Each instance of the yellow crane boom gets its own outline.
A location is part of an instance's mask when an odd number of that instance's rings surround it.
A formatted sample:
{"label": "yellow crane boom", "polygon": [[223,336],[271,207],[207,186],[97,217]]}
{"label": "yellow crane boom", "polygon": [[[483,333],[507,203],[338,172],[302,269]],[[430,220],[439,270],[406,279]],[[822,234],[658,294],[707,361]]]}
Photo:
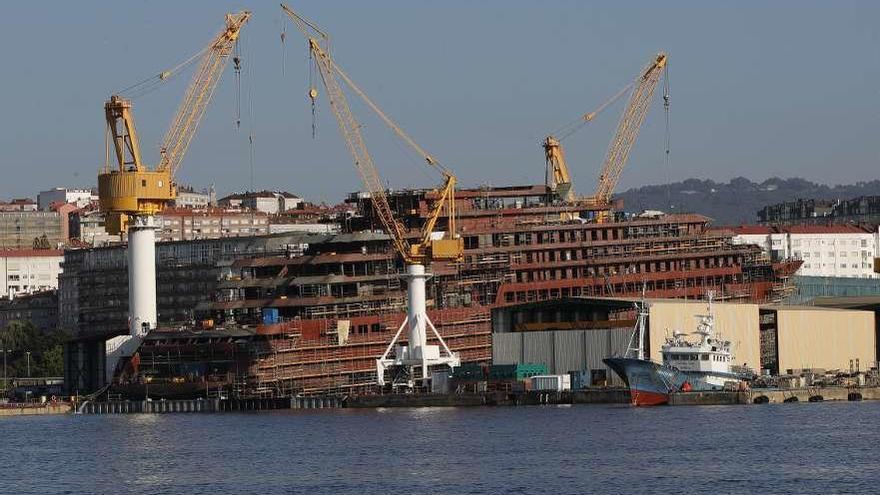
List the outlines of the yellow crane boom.
{"label": "yellow crane boom", "polygon": [[[640,72],[639,76],[598,107],[559,129],[559,138],[549,134],[542,144],[545,153],[547,184],[563,201],[576,201],[588,207],[603,211],[610,207],[611,196],[618,182],[645,117],[654,92],[667,63],[667,55],[661,53]],[[599,176],[595,192],[591,197],[576,197],[561,141],[575,132],[631,90],[630,99],[621,117],[615,134],[611,142]],[[606,215],[600,214],[598,220],[603,221]]]}
{"label": "yellow crane boom", "polygon": [[[385,230],[390,236],[395,249],[407,263],[423,263],[432,259],[460,259],[463,251],[462,240],[455,235],[455,209],[454,202],[455,176],[430,155],[411,138],[367,96],[331,58],[326,47],[328,40],[327,34],[282,3],[281,7],[308,40],[309,48],[328,96],[329,103],[338,124],[341,133],[366,190],[370,195],[373,207]],[[361,126],[353,114],[338,79],[337,75],[399,136],[419,153],[428,163],[442,172],[445,180],[421,233],[419,242],[414,244],[408,240],[404,227],[398,222],[390,205],[378,171],[360,130]],[[445,204],[450,224],[445,239],[432,239],[432,232]],[[318,92],[310,87],[310,97],[315,98]]]}
{"label": "yellow crane boom", "polygon": [[173,178],[196,132],[213,94],[223,70],[238,39],[242,28],[252,15],[249,11],[243,11],[236,14],[226,14],[224,30],[220,32],[206,49],[173,121],[165,135],[160,151],[161,157],[157,170],[168,170]]}
{"label": "yellow crane boom", "polygon": [[661,52],[641,73],[635,84],[627,106],[622,115],[614,137],[608,149],[596,189],[593,196],[598,201],[605,204],[610,202],[612,194],[617,184],[645,117],[654,92],[667,62],[667,55]]}
{"label": "yellow crane boom", "polygon": [[[251,16],[250,11],[242,11],[236,14],[227,14],[224,29],[196,56],[201,55],[197,69],[160,148],[160,160],[154,170],[149,170],[142,161],[138,137],[134,122],[131,101],[120,95],[114,95],[104,104],[108,138],[107,161],[98,178],[99,196],[102,210],[106,213],[106,226],[108,233],[117,234],[126,231],[129,216],[154,215],[163,209],[165,205],[176,197],[175,174],[197,130],[241,29]],[[110,167],[111,147],[116,159],[117,168]],[[170,72],[163,72],[158,78],[163,80],[170,76]]]}

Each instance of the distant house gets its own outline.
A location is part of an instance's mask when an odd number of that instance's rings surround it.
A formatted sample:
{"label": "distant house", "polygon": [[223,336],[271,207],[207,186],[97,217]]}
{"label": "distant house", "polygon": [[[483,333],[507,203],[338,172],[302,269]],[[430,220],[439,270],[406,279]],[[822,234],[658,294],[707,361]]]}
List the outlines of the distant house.
{"label": "distant house", "polygon": [[63,251],[54,249],[12,249],[8,250],[0,250],[0,297],[14,298],[17,294],[28,293],[57,289],[58,285],[58,277],[61,271],[61,263],[63,259]]}
{"label": "distant house", "polygon": [[303,199],[288,192],[263,190],[265,191],[238,193],[232,194],[218,200],[218,206],[222,208],[226,208],[249,209],[269,214],[274,215],[290,210],[296,209],[303,201]]}
{"label": "distant house", "polygon": [[0,202],[0,212],[30,212],[37,211],[37,203],[29,198],[17,198],[19,199],[14,199],[7,203],[5,202]]}
{"label": "distant house", "polygon": [[37,199],[39,210],[44,211],[51,211],[54,204],[60,204],[75,203],[78,208],[83,208],[98,201],[97,193],[90,189],[76,189],[57,187],[39,193]]}
{"label": "distant house", "polygon": [[[33,247],[36,240],[45,238],[44,242],[51,247],[57,247],[67,242],[69,233],[68,222],[69,208],[59,208],[62,211],[37,211],[33,210],[15,211],[0,211],[0,249],[25,249]],[[76,208],[71,204],[70,208]]]}
{"label": "distant house", "polygon": [[120,242],[121,238],[119,234],[111,235],[106,231],[105,220],[105,216],[103,212],[94,208],[85,208],[73,212],[70,216],[69,225],[70,237],[82,243],[94,246],[100,246],[112,243]]}
{"label": "distant house", "polygon": [[173,241],[220,238],[257,236],[269,233],[269,223],[267,214],[259,211],[249,211],[227,210],[216,208],[197,209],[175,208],[167,208],[156,216],[160,229],[157,233],[157,239],[164,241]]}
{"label": "distant house", "polygon": [[45,332],[58,328],[59,319],[58,317],[59,311],[57,290],[53,289],[27,294],[23,294],[13,298],[0,298],[0,329],[7,327],[11,323],[17,321],[31,323],[41,330]]}
{"label": "distant house", "polygon": [[216,197],[213,186],[209,190],[197,191],[191,187],[179,186],[176,198],[173,201],[173,206],[177,208],[203,209],[216,206]]}
{"label": "distant house", "polygon": [[880,250],[880,231],[867,227],[855,225],[805,225],[783,226],[743,225],[731,228],[734,234],[732,240],[739,244],[754,244],[760,246],[766,255],[774,261],[791,258],[804,261],[797,274],[805,276],[863,278],[877,278],[878,274],[874,272],[874,260]]}
{"label": "distant house", "polygon": [[758,223],[780,225],[844,223],[880,223],[880,196],[861,196],[846,200],[800,199],[766,206],[757,212]]}

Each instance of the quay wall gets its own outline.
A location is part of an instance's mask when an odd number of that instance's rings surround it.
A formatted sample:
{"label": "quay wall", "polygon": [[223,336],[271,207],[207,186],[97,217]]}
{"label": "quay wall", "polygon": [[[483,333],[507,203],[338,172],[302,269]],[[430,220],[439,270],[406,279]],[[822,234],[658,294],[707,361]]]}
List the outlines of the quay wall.
{"label": "quay wall", "polygon": [[64,402],[54,402],[56,403],[34,404],[4,404],[0,409],[0,416],[40,415],[53,414],[64,414],[70,412],[72,407],[70,403]]}
{"label": "quay wall", "polygon": [[725,405],[779,403],[792,402],[873,400],[880,400],[880,387],[811,387],[809,388],[787,389],[755,389],[748,391],[720,391],[682,392],[670,394],[669,405]]}

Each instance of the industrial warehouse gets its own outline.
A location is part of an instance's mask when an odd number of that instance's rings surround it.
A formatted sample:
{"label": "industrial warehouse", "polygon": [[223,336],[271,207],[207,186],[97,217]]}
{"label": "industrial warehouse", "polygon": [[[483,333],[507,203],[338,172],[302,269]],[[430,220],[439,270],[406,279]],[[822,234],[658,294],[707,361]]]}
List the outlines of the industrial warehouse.
{"label": "industrial warehouse", "polygon": [[[768,375],[791,375],[813,370],[825,371],[864,372],[876,367],[877,326],[874,311],[804,306],[761,305],[749,303],[720,303],[714,309],[721,335],[733,342],[737,363]],[[551,374],[564,374],[574,371],[588,371],[594,379],[591,385],[622,384],[601,361],[608,356],[622,353],[627,347],[634,323],[633,299],[598,299],[582,298],[493,309],[493,364],[544,363]],[[687,331],[694,326],[694,317],[705,310],[705,302],[662,299],[647,300],[649,307],[647,348],[650,358],[659,361],[661,343],[676,330]]]}

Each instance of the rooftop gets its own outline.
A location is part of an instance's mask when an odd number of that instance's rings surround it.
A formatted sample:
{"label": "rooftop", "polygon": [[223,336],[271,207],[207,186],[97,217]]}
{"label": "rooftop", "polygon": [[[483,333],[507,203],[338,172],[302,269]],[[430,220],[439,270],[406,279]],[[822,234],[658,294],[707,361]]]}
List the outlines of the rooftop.
{"label": "rooftop", "polygon": [[873,230],[865,226],[853,225],[845,225],[805,225],[784,227],[784,231],[791,234],[856,234],[873,233]]}
{"label": "rooftop", "polygon": [[839,225],[805,225],[783,226],[747,225],[741,225],[727,228],[735,234],[748,235],[767,235],[777,233],[800,234],[857,234],[874,233],[873,229],[867,226],[850,224],[843,224]]}
{"label": "rooftop", "polygon": [[205,217],[212,216],[240,216],[244,215],[251,216],[267,216],[265,212],[253,211],[243,212],[239,210],[230,210],[222,208],[211,207],[205,208],[166,207],[158,214],[161,216],[201,216]]}
{"label": "rooftop", "polygon": [[255,192],[248,191],[240,193],[234,193],[224,197],[219,201],[224,201],[251,198],[276,198],[281,197],[293,199],[300,199],[300,197],[285,191],[275,191],[263,190],[261,191],[253,191]]}

